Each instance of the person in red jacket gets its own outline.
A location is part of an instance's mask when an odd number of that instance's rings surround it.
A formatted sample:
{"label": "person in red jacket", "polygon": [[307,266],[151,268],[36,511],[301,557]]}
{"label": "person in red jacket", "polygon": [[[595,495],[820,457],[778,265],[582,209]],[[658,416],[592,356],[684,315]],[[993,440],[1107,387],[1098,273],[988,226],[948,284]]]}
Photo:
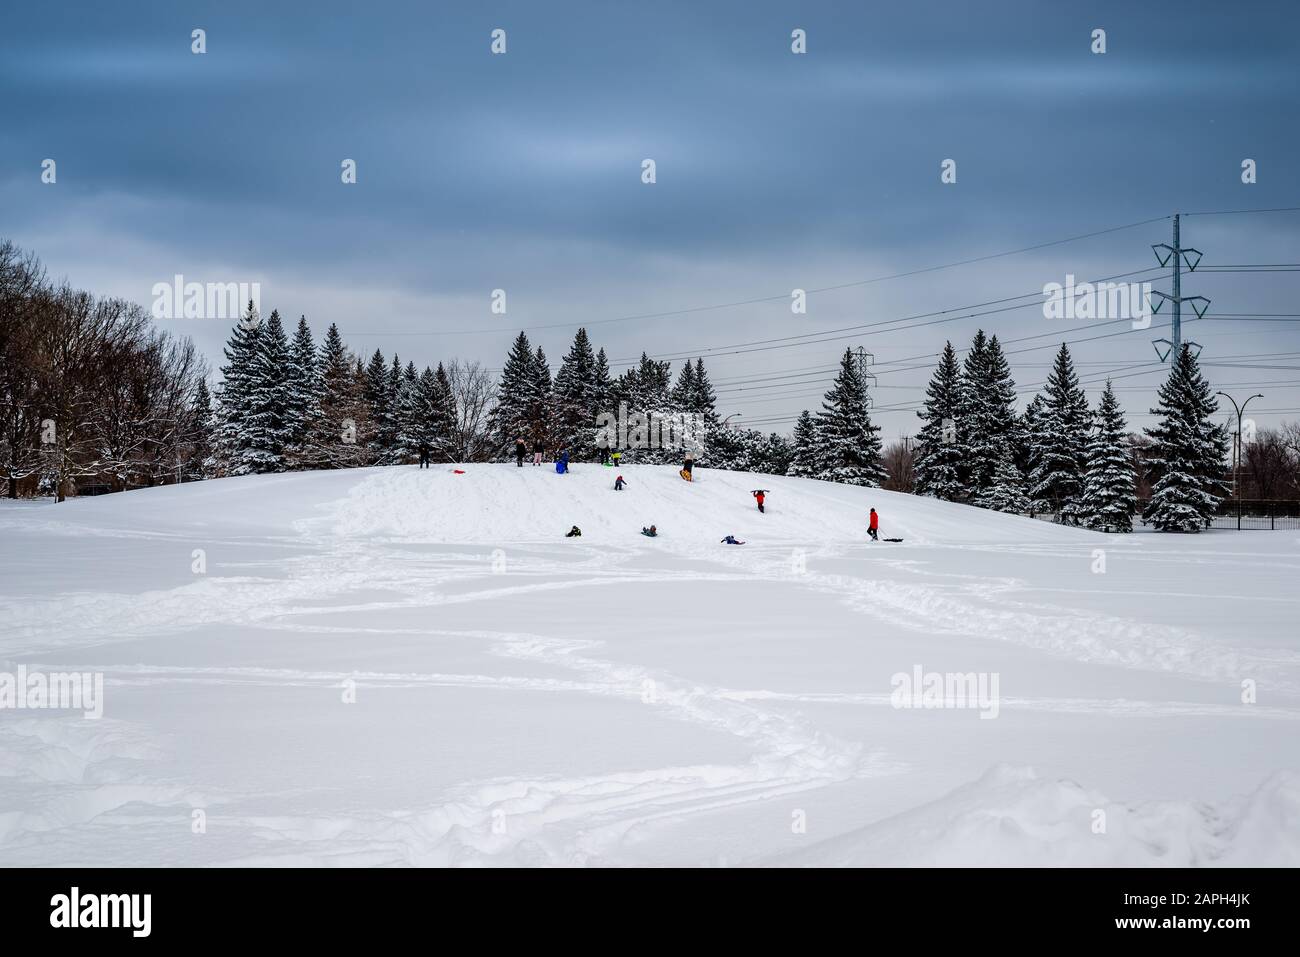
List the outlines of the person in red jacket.
{"label": "person in red jacket", "polygon": [[760,489],[752,491],[752,494],[755,498],[757,503],[757,507],[761,514],[764,512],[765,490]]}
{"label": "person in red jacket", "polygon": [[875,509],[871,507],[869,519],[869,526],[868,530],[870,536],[873,541],[878,541],[879,518]]}

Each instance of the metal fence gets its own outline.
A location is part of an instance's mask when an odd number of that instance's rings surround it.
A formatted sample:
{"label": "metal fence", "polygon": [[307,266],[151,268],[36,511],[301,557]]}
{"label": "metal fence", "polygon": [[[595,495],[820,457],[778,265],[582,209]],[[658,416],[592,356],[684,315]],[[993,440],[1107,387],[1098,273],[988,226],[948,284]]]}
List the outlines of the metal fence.
{"label": "metal fence", "polygon": [[[1300,501],[1289,500],[1229,499],[1222,500],[1218,509],[1211,519],[1210,527],[1215,528],[1250,530],[1300,530]],[[1145,502],[1139,502],[1140,511],[1145,508]]]}
{"label": "metal fence", "polygon": [[[1249,530],[1300,530],[1300,500],[1230,499],[1223,500],[1210,522],[1210,528]],[[1148,524],[1142,517],[1149,503],[1148,499],[1139,499],[1133,521],[1144,526]],[[1048,512],[1031,513],[1030,517],[1053,522],[1058,520],[1056,513]]]}

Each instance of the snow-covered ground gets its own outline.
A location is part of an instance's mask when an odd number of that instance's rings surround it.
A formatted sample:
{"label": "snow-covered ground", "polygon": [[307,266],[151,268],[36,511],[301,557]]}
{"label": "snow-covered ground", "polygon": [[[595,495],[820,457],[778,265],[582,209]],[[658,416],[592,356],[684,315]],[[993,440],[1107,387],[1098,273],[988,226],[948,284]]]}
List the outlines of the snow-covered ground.
{"label": "snow-covered ground", "polygon": [[[105,714],[97,721],[66,710],[0,710],[0,865],[325,864],[730,864],[1300,864],[1300,534],[1288,532],[1105,536],[908,496],[793,479],[704,470],[688,485],[670,468],[624,466],[629,489],[614,493],[612,470],[580,465],[567,477],[545,468],[488,465],[308,473],[232,479],[66,502],[0,505],[0,671],[103,673]],[[894,708],[895,676],[919,670],[996,680],[997,697],[968,708]],[[865,542],[865,512],[874,504],[894,544]],[[749,489],[770,488],[767,515],[757,514]],[[748,542],[741,548],[718,544],[728,532]]]}

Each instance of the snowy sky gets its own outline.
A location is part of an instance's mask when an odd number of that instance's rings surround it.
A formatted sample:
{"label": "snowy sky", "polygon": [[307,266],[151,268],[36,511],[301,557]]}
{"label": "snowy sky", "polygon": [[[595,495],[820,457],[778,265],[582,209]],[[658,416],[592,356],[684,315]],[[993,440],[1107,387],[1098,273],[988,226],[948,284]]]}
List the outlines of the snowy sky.
{"label": "snowy sky", "polygon": [[[1013,370],[1021,386],[1042,382],[1055,343],[1129,328],[1065,332],[1084,323],[1043,317],[1040,297],[985,317],[841,332],[832,342],[791,338],[1041,292],[1044,283],[1125,273],[1155,265],[1149,244],[1169,240],[1167,221],[983,262],[867,284],[860,281],[1035,245],[1174,213],[1299,205],[1300,9],[1293,3],[804,3],[741,2],[569,3],[97,3],[8,4],[0,37],[0,234],[38,253],[56,276],[150,305],[152,285],[178,273],[198,282],[260,281],[263,305],[322,329],[336,320],[355,349],[395,351],[421,365],[460,355],[497,368],[521,326],[557,361],[580,323],[619,367],[639,354],[705,354],[725,413],[782,432],[800,408],[817,403],[845,344],[875,353],[885,437],[916,431],[913,413],[896,407],[919,399],[932,353],[949,337],[963,347],[979,324],[1008,340],[1047,335],[1009,346]],[[1300,321],[1207,320],[1189,325],[1215,384],[1242,396],[1261,391],[1259,424],[1300,418]],[[1182,239],[1205,253],[1205,264],[1300,263],[1300,213],[1186,217]],[[1212,298],[1211,314],[1299,313],[1300,273],[1198,273],[1184,279],[1184,293]],[[1084,373],[1122,373],[1120,398],[1139,425],[1159,378],[1150,341],[1165,332],[1136,331],[1075,346]],[[221,320],[171,320],[215,359],[228,328]],[[839,287],[810,295],[807,315],[791,314],[790,289]],[[489,312],[491,289],[507,290],[507,315]],[[57,159],[58,183],[40,183],[42,159]],[[358,183],[340,183],[342,159],[358,161]],[[507,30],[507,54],[489,52],[492,29]],[[207,30],[207,54],[190,53],[192,29]],[[1257,160],[1258,183],[1241,184],[1242,159]],[[790,52],[792,29],[807,30],[807,54]],[[940,183],[940,163],[957,160],[957,183]],[[1093,29],[1106,29],[1107,53],[1090,52]],[[640,182],[644,158],[656,160],[657,183]]]}

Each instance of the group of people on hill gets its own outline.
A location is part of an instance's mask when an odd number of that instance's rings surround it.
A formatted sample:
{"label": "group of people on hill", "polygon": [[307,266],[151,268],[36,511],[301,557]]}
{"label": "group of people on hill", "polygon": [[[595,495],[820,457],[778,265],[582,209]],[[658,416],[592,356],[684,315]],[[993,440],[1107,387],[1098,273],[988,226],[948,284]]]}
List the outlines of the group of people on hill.
{"label": "group of people on hill", "polygon": [[[879,515],[873,506],[869,513],[867,530],[872,541],[879,541]],[[768,490],[758,489],[751,491],[751,495],[755,498],[758,511],[765,514],[765,501]],[[719,542],[723,544],[736,545],[744,545],[744,541],[737,540],[733,535],[728,534]],[[621,474],[615,478],[614,491],[622,491],[628,484]],[[655,525],[641,528],[641,534],[650,537],[657,537],[657,529]],[[580,537],[582,533],[578,526],[574,525],[564,537]],[[889,541],[898,541],[897,538]]]}
{"label": "group of people on hill", "polygon": [[[516,441],[515,448],[515,457],[517,466],[522,467],[527,456],[527,446],[523,438],[519,437]],[[534,442],[533,451],[532,466],[541,466],[545,448],[544,443],[539,439]]]}
{"label": "group of people on hill", "polygon": [[[606,446],[601,446],[599,450],[601,465],[611,465],[616,468],[620,463],[622,455],[621,451],[617,449],[611,450]],[[522,437],[518,437],[515,444],[514,455],[517,467],[522,468],[527,457],[527,445]],[[558,474],[567,474],[570,454],[567,449],[561,449],[556,461],[556,470]],[[538,466],[542,465],[545,446],[541,440],[536,440],[533,446],[532,466]],[[425,462],[422,457],[422,468]]]}
{"label": "group of people on hill", "polygon": [[[603,445],[600,449],[600,464],[618,466],[621,459],[621,452]],[[679,475],[686,481],[693,481],[694,458],[692,453],[686,452]],[[871,508],[868,521],[868,533],[872,541],[879,541],[879,517],[875,509]],[[522,437],[516,439],[515,450],[516,466],[522,468],[527,454],[527,445]],[[561,450],[555,465],[557,474],[568,474],[569,450]],[[750,490],[759,512],[765,514],[766,489]],[[534,443],[532,465],[541,465],[545,448],[543,443],[539,440]],[[616,476],[613,490],[621,492],[628,484],[621,474]],[[641,534],[649,537],[657,537],[657,526],[642,527]],[[741,545],[745,543],[728,534],[720,543],[726,544]],[[582,532],[575,524],[564,537],[580,537]],[[421,469],[428,466],[427,457],[422,451],[420,465]]]}

